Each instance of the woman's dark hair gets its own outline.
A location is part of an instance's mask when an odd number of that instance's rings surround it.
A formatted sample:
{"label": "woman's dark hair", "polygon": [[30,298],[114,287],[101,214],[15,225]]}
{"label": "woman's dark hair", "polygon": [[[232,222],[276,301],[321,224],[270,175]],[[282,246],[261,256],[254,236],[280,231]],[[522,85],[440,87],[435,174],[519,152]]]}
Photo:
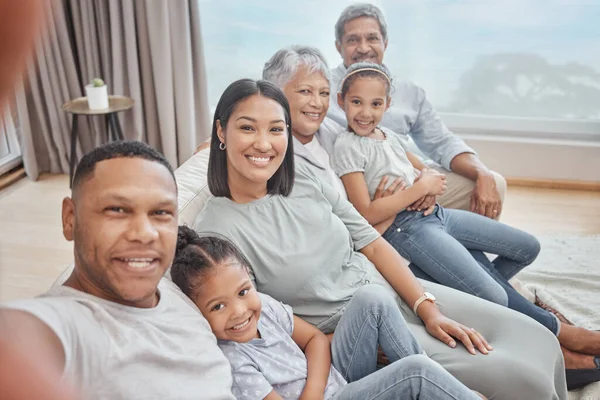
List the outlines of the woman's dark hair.
{"label": "woman's dark hair", "polygon": [[294,158],[290,109],[289,104],[283,92],[272,83],[262,80],[241,79],[230,84],[223,93],[217,105],[213,120],[210,154],[208,168],[208,185],[211,192],[214,196],[232,198],[228,182],[227,159],[226,151],[220,150],[220,141],[217,134],[217,121],[219,121],[223,130],[225,129],[233,112],[238,103],[253,95],[260,95],[274,100],[283,107],[288,136],[288,143],[286,152],[283,162],[276,172],[267,182],[267,190],[269,194],[289,195],[292,189],[294,181]]}
{"label": "woman's dark hair", "polygon": [[347,70],[344,78],[341,83],[340,92],[343,99],[346,95],[350,87],[355,80],[359,78],[372,77],[380,79],[386,86],[386,95],[390,96],[393,88],[392,86],[390,74],[387,68],[382,65],[369,62],[359,62],[351,65]]}
{"label": "woman's dark hair", "polygon": [[197,279],[218,265],[223,262],[233,259],[237,261],[244,267],[250,269],[247,260],[235,246],[227,240],[213,236],[200,236],[192,229],[182,224],[178,229],[178,234],[175,257],[170,270],[172,280],[188,297],[194,298],[196,288],[202,283]]}

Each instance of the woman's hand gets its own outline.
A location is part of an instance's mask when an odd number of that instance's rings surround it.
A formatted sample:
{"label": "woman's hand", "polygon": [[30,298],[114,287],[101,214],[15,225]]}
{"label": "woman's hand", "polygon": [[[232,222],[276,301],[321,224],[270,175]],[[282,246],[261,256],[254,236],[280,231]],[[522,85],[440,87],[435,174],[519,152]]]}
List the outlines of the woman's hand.
{"label": "woman's hand", "polygon": [[393,195],[397,191],[401,191],[406,189],[406,185],[405,181],[401,178],[396,178],[386,189],[386,186],[389,180],[389,176],[384,176],[381,180],[374,194],[373,200],[379,199]]}
{"label": "woman's hand", "polygon": [[423,171],[416,181],[415,185],[420,185],[424,186],[425,190],[427,191],[427,195],[434,195],[432,196],[442,195],[445,191],[447,186],[446,183],[446,176],[432,169],[423,170]]}
{"label": "woman's hand", "polygon": [[439,311],[423,321],[429,333],[452,348],[456,347],[456,339],[463,343],[469,352],[474,355],[476,354],[475,348],[484,354],[488,354],[493,349],[481,334],[474,329],[465,326],[445,316]]}

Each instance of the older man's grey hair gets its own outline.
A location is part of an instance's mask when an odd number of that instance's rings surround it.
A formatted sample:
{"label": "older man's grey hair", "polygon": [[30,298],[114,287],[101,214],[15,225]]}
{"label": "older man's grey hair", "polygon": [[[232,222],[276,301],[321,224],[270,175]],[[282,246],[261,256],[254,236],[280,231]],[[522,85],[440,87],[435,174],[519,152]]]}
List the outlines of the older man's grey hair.
{"label": "older man's grey hair", "polygon": [[384,41],[388,39],[387,32],[387,24],[382,11],[375,5],[368,3],[361,3],[348,6],[341,14],[335,26],[335,32],[336,40],[340,45],[344,33],[345,25],[348,22],[361,17],[368,17],[373,18],[378,22]]}
{"label": "older man's grey hair", "polygon": [[310,73],[320,72],[329,82],[330,78],[329,69],[324,57],[318,49],[310,46],[306,46],[294,45],[277,51],[265,64],[262,75],[263,79],[273,83],[282,89],[288,82],[292,80],[298,69],[302,65],[308,68]]}

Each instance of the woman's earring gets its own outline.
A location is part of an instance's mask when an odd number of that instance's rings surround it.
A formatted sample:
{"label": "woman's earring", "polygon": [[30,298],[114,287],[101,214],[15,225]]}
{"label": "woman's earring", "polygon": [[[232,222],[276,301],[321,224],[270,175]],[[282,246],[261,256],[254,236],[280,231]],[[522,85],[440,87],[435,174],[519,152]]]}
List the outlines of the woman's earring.
{"label": "woman's earring", "polygon": [[220,150],[224,151],[226,148],[226,144],[224,142],[220,142],[219,147]]}

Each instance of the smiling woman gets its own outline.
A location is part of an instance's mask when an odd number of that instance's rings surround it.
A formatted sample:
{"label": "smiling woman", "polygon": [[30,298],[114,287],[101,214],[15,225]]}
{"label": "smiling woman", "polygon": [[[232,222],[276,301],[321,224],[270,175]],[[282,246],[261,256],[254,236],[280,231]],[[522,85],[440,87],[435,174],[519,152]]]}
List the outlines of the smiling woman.
{"label": "smiling woman", "polygon": [[[216,196],[222,196],[244,203],[263,197],[268,193],[286,195],[291,192],[294,178],[293,147],[291,137],[291,120],[288,102],[282,92],[269,82],[243,79],[231,84],[225,91],[215,110],[208,170],[208,182],[211,193]],[[257,191],[249,193],[238,189],[253,183],[266,182],[266,187],[257,186]]]}

